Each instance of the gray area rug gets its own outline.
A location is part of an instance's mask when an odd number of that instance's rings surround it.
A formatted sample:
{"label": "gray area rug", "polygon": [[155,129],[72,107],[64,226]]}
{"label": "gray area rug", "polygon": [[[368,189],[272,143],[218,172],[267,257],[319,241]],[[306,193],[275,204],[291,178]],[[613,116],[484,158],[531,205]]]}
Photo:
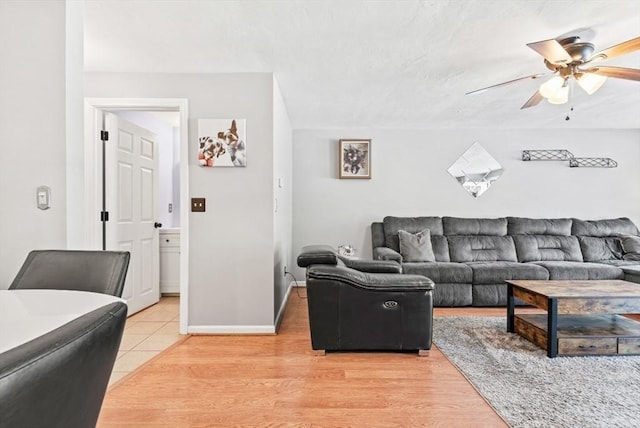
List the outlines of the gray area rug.
{"label": "gray area rug", "polygon": [[503,418],[514,427],[640,427],[640,357],[561,357],[550,359],[542,349],[515,334],[506,333],[506,319],[502,317],[484,317],[459,316],[434,318],[434,342],[452,363],[456,365]]}

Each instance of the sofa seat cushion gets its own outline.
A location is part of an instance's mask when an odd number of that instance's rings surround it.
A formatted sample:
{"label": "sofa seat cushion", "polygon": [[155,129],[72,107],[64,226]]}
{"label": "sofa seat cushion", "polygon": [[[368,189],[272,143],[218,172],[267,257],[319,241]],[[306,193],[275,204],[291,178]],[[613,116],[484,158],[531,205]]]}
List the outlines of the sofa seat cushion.
{"label": "sofa seat cushion", "polygon": [[622,267],[623,272],[626,274],[640,276],[640,264],[635,264],[637,265],[630,266],[626,266]]}
{"label": "sofa seat cushion", "polygon": [[528,263],[507,262],[503,261],[498,261],[494,262],[479,262],[465,263],[470,267],[473,272],[473,284],[500,284],[507,280],[545,280],[549,279],[548,271],[543,267]]}
{"label": "sofa seat cushion", "polygon": [[634,266],[626,266],[622,268],[625,275],[624,276],[624,280],[637,283],[640,283],[640,265],[636,265]]}
{"label": "sofa seat cushion", "polygon": [[539,262],[530,262],[539,265],[543,267],[549,271],[549,280],[598,280],[623,279],[624,275],[622,269],[618,267],[601,263],[558,261],[543,261]]}
{"label": "sofa seat cushion", "polygon": [[473,275],[471,268],[463,263],[441,262],[428,262],[424,263],[403,263],[403,273],[408,274],[422,275],[431,279],[435,284],[444,283],[464,283],[471,284]]}
{"label": "sofa seat cushion", "polygon": [[601,260],[593,262],[596,263],[608,265],[621,267],[623,268],[627,266],[640,266],[640,261],[626,260],[622,260],[612,259],[610,260]]}

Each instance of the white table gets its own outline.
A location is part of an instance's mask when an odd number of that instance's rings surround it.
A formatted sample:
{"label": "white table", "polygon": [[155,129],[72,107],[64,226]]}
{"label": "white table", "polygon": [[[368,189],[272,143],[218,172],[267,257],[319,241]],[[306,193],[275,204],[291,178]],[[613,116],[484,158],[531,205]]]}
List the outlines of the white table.
{"label": "white table", "polygon": [[45,334],[85,314],[114,302],[126,302],[118,297],[99,293],[64,290],[0,290],[0,353],[4,352]]}

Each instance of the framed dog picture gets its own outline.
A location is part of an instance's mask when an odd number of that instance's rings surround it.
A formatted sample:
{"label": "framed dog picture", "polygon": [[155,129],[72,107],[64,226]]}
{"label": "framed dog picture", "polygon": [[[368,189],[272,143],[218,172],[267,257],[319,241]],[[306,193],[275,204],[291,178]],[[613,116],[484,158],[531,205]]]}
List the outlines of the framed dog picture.
{"label": "framed dog picture", "polygon": [[339,179],[371,179],[371,139],[339,139]]}
{"label": "framed dog picture", "polygon": [[245,135],[246,123],[246,119],[198,119],[198,162],[200,166],[207,167],[246,167],[246,139]]}

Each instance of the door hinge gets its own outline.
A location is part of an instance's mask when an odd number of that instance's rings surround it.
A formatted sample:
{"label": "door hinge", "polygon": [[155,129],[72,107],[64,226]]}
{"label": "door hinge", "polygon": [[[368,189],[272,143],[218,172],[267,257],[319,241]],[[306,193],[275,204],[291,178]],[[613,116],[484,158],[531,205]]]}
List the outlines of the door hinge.
{"label": "door hinge", "polygon": [[103,141],[108,141],[109,139],[109,135],[108,131],[102,130],[100,132],[100,139]]}
{"label": "door hinge", "polygon": [[100,220],[103,222],[105,222],[109,221],[109,212],[107,211],[102,211],[100,216]]}

